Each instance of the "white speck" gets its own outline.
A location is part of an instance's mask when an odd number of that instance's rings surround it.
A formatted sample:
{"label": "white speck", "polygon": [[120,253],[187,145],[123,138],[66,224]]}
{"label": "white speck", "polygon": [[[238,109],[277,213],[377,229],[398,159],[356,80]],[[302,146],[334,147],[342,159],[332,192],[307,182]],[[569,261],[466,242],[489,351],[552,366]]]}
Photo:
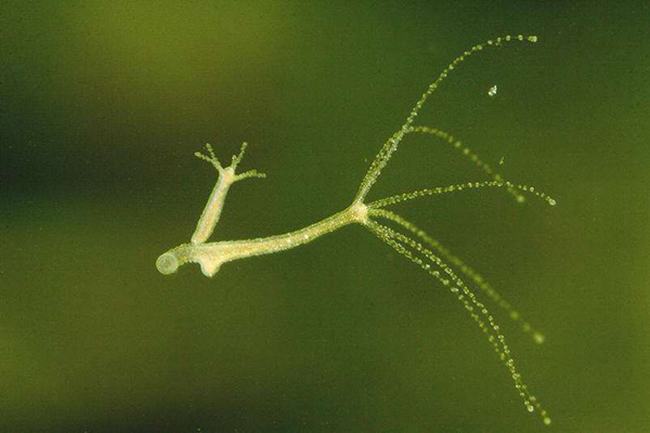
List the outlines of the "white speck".
{"label": "white speck", "polygon": [[494,85],[489,89],[488,94],[491,97],[495,97],[497,93],[497,85]]}

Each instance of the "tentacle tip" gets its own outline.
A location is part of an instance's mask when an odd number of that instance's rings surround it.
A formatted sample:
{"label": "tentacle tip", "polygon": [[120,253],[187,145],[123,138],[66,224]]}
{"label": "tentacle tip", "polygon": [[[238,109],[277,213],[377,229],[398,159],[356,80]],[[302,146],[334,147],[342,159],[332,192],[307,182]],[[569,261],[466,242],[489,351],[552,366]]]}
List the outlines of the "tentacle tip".
{"label": "tentacle tip", "polygon": [[546,338],[544,335],[538,332],[535,332],[533,335],[533,340],[535,343],[540,345],[544,343]]}
{"label": "tentacle tip", "polygon": [[527,40],[532,43],[535,43],[539,41],[539,39],[537,35],[531,35],[527,37]]}
{"label": "tentacle tip", "polygon": [[550,425],[552,421],[550,417],[547,416],[543,418],[543,422],[546,426]]}
{"label": "tentacle tip", "polygon": [[550,206],[556,206],[557,202],[555,199],[549,197],[548,202]]}

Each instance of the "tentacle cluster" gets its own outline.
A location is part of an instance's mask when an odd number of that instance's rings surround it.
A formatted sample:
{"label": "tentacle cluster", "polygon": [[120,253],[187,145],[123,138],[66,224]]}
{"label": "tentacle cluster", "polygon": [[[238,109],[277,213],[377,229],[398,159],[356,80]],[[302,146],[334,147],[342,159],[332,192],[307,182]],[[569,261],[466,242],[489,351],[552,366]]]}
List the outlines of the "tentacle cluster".
{"label": "tentacle cluster", "polygon": [[[399,231],[369,219],[366,224],[370,231],[400,254],[429,274],[451,292],[458,300],[484,334],[512,378],[514,385],[526,408],[530,412],[537,412],[545,424],[551,424],[551,419],[546,410],[529,390],[517,368],[506,340],[498,324],[486,306],[459,276],[455,273],[453,269],[431,250],[412,238]],[[414,228],[419,231],[415,226],[393,213],[390,221],[397,222],[402,226]],[[383,218],[387,215],[370,209],[369,215]]]}
{"label": "tentacle cluster", "polygon": [[240,148],[240,152],[236,155],[232,155],[230,166],[224,167],[216,156],[212,147],[209,143],[204,144],[208,154],[208,156],[198,151],[194,153],[196,157],[209,163],[215,168],[220,175],[224,175],[226,170],[230,169],[234,175],[233,182],[236,181],[254,177],[259,178],[265,178],[266,174],[253,169],[240,173],[236,174],[236,169],[243,159],[248,144],[247,142],[243,142]]}
{"label": "tentacle cluster", "polygon": [[[431,236],[404,218],[385,208],[407,201],[456,192],[489,188],[503,188],[520,203],[525,201],[525,194],[537,197],[551,206],[556,206],[556,199],[532,186],[510,182],[461,141],[448,132],[434,127],[412,125],[427,100],[454,69],[468,57],[486,48],[499,47],[508,42],[537,42],[537,36],[525,36],[520,34],[515,36],[508,35],[473,46],[451,62],[427,88],[416,103],[400,128],[383,144],[364,177],[355,196],[354,203],[366,203],[368,211],[364,224],[372,233],[402,256],[417,265],[450,291],[458,300],[484,334],[512,378],[515,387],[528,411],[537,412],[545,425],[552,423],[548,413],[522,379],[501,329],[487,307],[465,281],[459,276],[458,271],[500,308],[504,310],[510,319],[520,324],[522,330],[531,336],[535,342],[541,344],[544,340],[543,334],[532,327],[522,315],[477,272]],[[367,195],[403,139],[408,135],[417,133],[428,135],[447,143],[459,151],[461,155],[489,177],[485,180],[425,188],[395,195],[370,202],[366,202]],[[396,227],[390,227],[378,221],[384,221]]]}
{"label": "tentacle cluster", "polygon": [[451,62],[428,87],[415,104],[399,130],[394,133],[383,145],[368,169],[359,187],[355,200],[356,201],[362,202],[378,178],[402,140],[409,133],[415,132],[411,127],[417,116],[429,97],[433,94],[452,71],[468,58],[474,54],[488,48],[500,47],[505,44],[513,42],[524,42],[535,43],[538,41],[538,37],[534,35],[527,35],[520,34],[516,35],[506,35],[495,39],[491,39],[483,43],[474,45],[470,49],[465,51]]}

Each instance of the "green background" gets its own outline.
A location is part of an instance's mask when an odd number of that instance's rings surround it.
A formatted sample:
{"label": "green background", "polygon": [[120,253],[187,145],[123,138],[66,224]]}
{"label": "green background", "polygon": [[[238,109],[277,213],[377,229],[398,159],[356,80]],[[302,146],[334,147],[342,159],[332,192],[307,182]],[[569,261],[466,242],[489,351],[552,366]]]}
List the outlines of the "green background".
{"label": "green background", "polygon": [[[650,8],[647,2],[272,2],[3,1],[0,12],[0,432],[650,432],[650,203],[650,122]],[[540,44],[518,44],[472,57],[442,85],[418,121],[451,131],[494,165],[502,158],[505,175],[550,192],[560,203],[554,209],[533,198],[521,207],[500,190],[453,194],[402,205],[398,211],[430,232],[482,273],[548,337],[539,347],[495,310],[527,383],[550,410],[554,423],[548,428],[523,408],[508,375],[477,328],[458,303],[426,275],[360,227],[348,227],[293,251],[226,264],[212,280],[202,276],[195,265],[164,278],[153,265],[160,252],[188,240],[214,181],[214,171],[191,155],[208,141],[225,160],[245,141],[251,144],[243,166],[267,172],[268,178],[234,185],[214,238],[233,239],[270,235],[300,228],[347,206],[378,147],[400,124],[423,89],[455,56],[474,44],[506,33],[538,34]],[[374,198],[426,186],[482,179],[482,174],[443,144],[420,137],[405,142],[370,195]],[[499,85],[496,98],[486,95],[492,85]]]}

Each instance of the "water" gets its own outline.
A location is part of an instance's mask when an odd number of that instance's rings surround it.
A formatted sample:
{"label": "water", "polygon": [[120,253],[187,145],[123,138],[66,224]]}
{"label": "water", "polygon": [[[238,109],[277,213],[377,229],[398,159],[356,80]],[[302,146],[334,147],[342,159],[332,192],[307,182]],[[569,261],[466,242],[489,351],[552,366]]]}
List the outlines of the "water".
{"label": "water", "polygon": [[[499,5],[488,3],[322,5],[159,2],[153,5],[93,1],[81,4],[4,2],[2,16],[0,199],[0,330],[2,334],[0,432],[169,431],[179,432],[492,431],[649,432],[650,364],[648,314],[649,203],[647,185],[650,48],[646,6],[631,3],[612,9],[605,4]],[[348,206],[375,152],[400,125],[421,92],[451,60],[472,45],[505,33],[539,35],[538,44],[483,52],[454,69],[422,112],[417,122],[450,132],[514,182],[532,186],[558,200],[554,208],[532,197],[520,205],[502,189],[469,190],[400,204],[393,209],[427,231],[484,276],[546,340],[540,345],[485,298],[509,344],[522,376],[553,417],[549,428],[526,409],[491,346],[448,290],[359,227],[346,227],[305,246],[281,253],[225,264],[213,280],[205,278],[196,267],[184,267],[171,277],[159,275],[153,263],[160,252],[189,239],[215,180],[213,170],[192,155],[209,141],[224,160],[249,141],[243,169],[257,168],[269,177],[233,185],[213,239],[236,239],[284,233],[312,223]],[[483,173],[442,142],[421,135],[403,143],[369,196],[373,200],[410,190],[485,179]]]}

